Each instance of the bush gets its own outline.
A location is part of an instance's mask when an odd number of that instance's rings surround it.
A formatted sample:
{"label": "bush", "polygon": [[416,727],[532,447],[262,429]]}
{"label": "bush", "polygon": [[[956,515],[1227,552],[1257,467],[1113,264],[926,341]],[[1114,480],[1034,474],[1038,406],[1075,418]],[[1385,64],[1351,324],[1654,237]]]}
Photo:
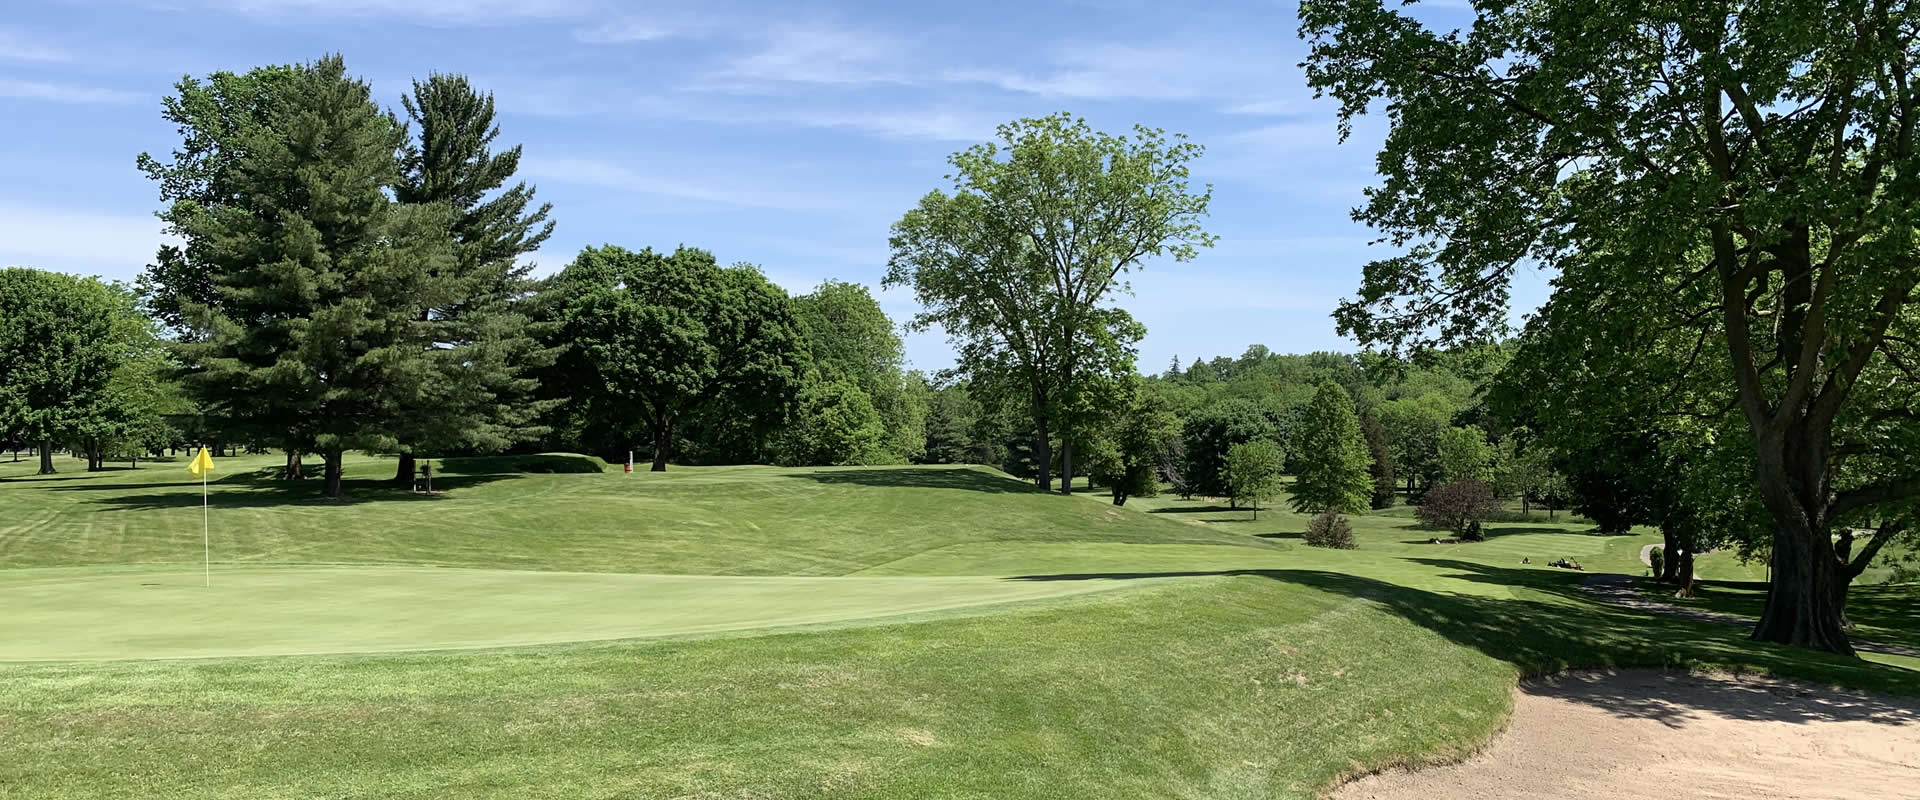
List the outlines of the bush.
{"label": "bush", "polygon": [[1350,525],[1347,520],[1336,511],[1329,510],[1321,513],[1312,518],[1303,536],[1305,543],[1311,546],[1338,549],[1355,549],[1356,545]]}
{"label": "bush", "polygon": [[1429,527],[1451,530],[1461,541],[1482,541],[1481,523],[1498,511],[1499,506],[1490,485],[1482,481],[1467,479],[1435,487],[1427,493],[1422,504],[1416,511],[1416,518]]}
{"label": "bush", "polygon": [[1649,553],[1649,559],[1652,576],[1657,579],[1661,578],[1664,573],[1664,567],[1665,555],[1663,547],[1653,547]]}

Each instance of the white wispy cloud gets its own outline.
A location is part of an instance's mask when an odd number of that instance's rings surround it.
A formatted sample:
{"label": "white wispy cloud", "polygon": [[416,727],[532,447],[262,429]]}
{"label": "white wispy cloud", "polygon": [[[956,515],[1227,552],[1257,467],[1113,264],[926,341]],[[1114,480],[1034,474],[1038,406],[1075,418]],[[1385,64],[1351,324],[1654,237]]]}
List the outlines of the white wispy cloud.
{"label": "white wispy cloud", "polygon": [[704,77],[694,88],[752,90],[774,84],[814,84],[848,86],[910,83],[905,67],[909,50],[903,41],[886,34],[845,29],[822,24],[776,25],[753,37],[756,46],[744,54],[728,61],[724,67]]}
{"label": "white wispy cloud", "polygon": [[651,174],[615,161],[591,158],[562,157],[525,160],[521,165],[520,174],[533,179],[588,186],[593,186],[629,192],[748,208],[798,210],[819,208],[825,198],[817,194],[791,191],[782,187],[732,181],[710,174],[697,179],[683,178],[665,174]]}
{"label": "white wispy cloud", "polygon": [[130,104],[149,99],[147,95],[137,92],[116,89],[80,86],[0,77],[0,97],[72,104]]}
{"label": "white wispy cloud", "polygon": [[50,43],[41,38],[18,30],[0,29],[0,60],[35,63],[65,63],[75,60],[74,54],[70,51]]}
{"label": "white wispy cloud", "polygon": [[596,44],[614,44],[658,41],[684,34],[687,30],[684,25],[669,23],[663,20],[643,18],[628,18],[608,22],[595,26],[578,29],[574,32],[574,38],[582,42]]}
{"label": "white wispy cloud", "polygon": [[0,266],[27,266],[83,274],[97,274],[110,279],[131,280],[151,261],[160,244],[169,241],[159,220],[149,215],[128,216],[0,203]]}
{"label": "white wispy cloud", "polygon": [[952,82],[984,84],[1011,92],[1075,99],[1195,100],[1199,99],[1232,100],[1236,105],[1275,104],[1286,99],[1275,95],[1304,85],[1297,70],[1298,53],[1271,41],[1211,36],[1179,35],[1152,42],[1082,42],[1061,46],[1048,55],[1043,67],[1029,69],[987,68],[955,68],[944,71],[943,77]]}

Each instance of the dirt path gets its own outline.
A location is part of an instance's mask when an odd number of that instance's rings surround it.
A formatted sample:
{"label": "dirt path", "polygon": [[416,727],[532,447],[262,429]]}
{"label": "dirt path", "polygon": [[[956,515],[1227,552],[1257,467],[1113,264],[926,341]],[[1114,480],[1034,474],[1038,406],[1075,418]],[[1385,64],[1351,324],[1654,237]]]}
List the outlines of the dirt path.
{"label": "dirt path", "polygon": [[1602,800],[1671,800],[1675,798],[1920,798],[1920,702],[1780,680],[1646,671],[1579,673],[1525,682],[1517,689],[1511,725],[1485,752],[1461,764],[1411,772],[1400,770],[1363,778],[1332,793],[1339,800],[1488,800],[1543,797]]}

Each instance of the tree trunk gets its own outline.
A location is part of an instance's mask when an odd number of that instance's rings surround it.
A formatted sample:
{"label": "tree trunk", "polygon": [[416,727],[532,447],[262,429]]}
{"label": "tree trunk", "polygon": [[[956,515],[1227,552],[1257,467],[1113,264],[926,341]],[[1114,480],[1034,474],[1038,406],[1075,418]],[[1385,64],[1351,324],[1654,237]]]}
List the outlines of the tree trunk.
{"label": "tree trunk", "polygon": [[394,483],[406,486],[411,486],[417,471],[416,457],[411,450],[402,450],[399,454],[395,477],[393,479]]}
{"label": "tree trunk", "polygon": [[56,471],[53,464],[51,442],[48,440],[42,440],[39,446],[40,464],[39,475],[46,475],[55,474]]}
{"label": "tree trunk", "polygon": [[1072,442],[1070,436],[1063,436],[1062,449],[1062,457],[1061,494],[1066,495],[1072,494],[1072,484],[1074,476],[1072,457],[1073,451]]}
{"label": "tree trunk", "polygon": [[1671,582],[1682,574],[1679,569],[1680,553],[1676,546],[1677,538],[1673,534],[1663,530],[1663,558],[1661,574],[1655,577],[1664,582]]}
{"label": "tree trunk", "polygon": [[1751,636],[1752,640],[1798,645],[1852,656],[1854,651],[1842,626],[1844,610],[1842,598],[1846,588],[1839,575],[1824,531],[1812,531],[1792,520],[1781,520],[1775,533],[1769,589],[1762,615]]}
{"label": "tree trunk", "polygon": [[1036,471],[1036,484],[1041,491],[1052,491],[1051,471],[1051,447],[1049,425],[1046,419],[1037,417],[1034,450],[1034,460]]}
{"label": "tree trunk", "polygon": [[654,450],[650,472],[665,472],[667,465],[667,459],[671,436],[671,423],[662,423],[655,426],[654,437]]}
{"label": "tree trunk", "polygon": [[328,450],[323,452],[324,466],[324,493],[327,498],[338,499],[343,496],[342,481],[342,464],[343,450]]}

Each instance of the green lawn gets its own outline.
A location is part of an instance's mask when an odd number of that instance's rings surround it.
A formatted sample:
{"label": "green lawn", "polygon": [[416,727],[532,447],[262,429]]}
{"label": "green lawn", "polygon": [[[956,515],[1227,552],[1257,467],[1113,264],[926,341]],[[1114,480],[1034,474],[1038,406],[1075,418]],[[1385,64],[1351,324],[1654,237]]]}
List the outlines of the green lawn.
{"label": "green lawn", "polygon": [[[1920,695],[1920,662],[1855,662],[1747,642],[1737,629],[1643,616],[1595,604],[1576,588],[1580,574],[1540,566],[1556,556],[1635,573],[1642,536],[1594,537],[1575,525],[1490,525],[1487,543],[1434,546],[1400,514],[1355,518],[1359,551],[1305,548],[1298,515],[1211,510],[1208,502],[1045,497],[989,470],[682,468],[663,474],[521,474],[525,462],[479,460],[451,467],[435,498],[354,483],[352,501],[333,504],[244,475],[272,459],[224,459],[215,497],[215,594],[232,613],[188,612],[200,551],[199,488],[176,466],[30,477],[25,465],[0,464],[0,633],[20,657],[80,656],[83,644],[234,648],[258,638],[277,648],[367,650],[415,639],[423,645],[636,635],[652,637],[466,650],[0,664],[0,797],[626,798],[1309,797],[1346,771],[1460,756],[1499,729],[1517,676],[1581,665],[1709,664],[1783,673],[1886,691]],[[369,481],[391,471],[390,461],[352,461],[348,476]],[[674,628],[705,615],[740,631]]]}

